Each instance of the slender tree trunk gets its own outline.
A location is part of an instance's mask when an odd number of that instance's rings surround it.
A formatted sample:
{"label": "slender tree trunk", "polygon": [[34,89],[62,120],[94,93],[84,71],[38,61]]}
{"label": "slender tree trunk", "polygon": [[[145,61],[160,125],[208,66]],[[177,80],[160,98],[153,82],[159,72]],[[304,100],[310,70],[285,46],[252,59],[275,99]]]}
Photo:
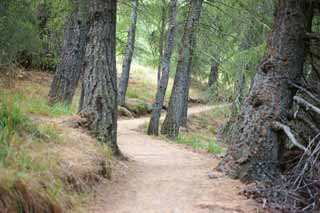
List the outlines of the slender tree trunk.
{"label": "slender tree trunk", "polygon": [[162,73],[161,72],[162,68],[161,67],[161,61],[163,57],[164,39],[165,35],[166,19],[166,9],[167,3],[166,5],[166,0],[162,0],[162,6],[161,23],[160,31],[159,48],[159,63],[158,67],[157,80],[158,86],[159,86],[161,78]]}
{"label": "slender tree trunk", "polygon": [[186,95],[188,95],[188,82],[190,75],[191,62],[192,58],[192,54],[195,38],[196,29],[198,24],[201,12],[203,0],[190,0],[190,6],[187,21],[186,23],[182,40],[182,45],[180,51],[179,56],[173,88],[169,103],[168,112],[161,130],[161,133],[166,135],[169,137],[174,138],[178,135],[182,117],[186,109],[184,108],[186,105]]}
{"label": "slender tree trunk", "polygon": [[81,68],[85,47],[85,40],[87,32],[87,28],[85,23],[83,11],[81,8],[80,0],[74,0],[74,10],[70,16],[67,22],[64,37],[63,45],[61,51],[60,60],[50,89],[49,96],[49,102],[53,104],[59,102],[67,104],[71,104],[81,73]]}
{"label": "slender tree trunk", "polygon": [[292,106],[293,100],[296,90],[290,86],[288,81],[299,82],[302,77],[305,53],[304,37],[305,29],[305,18],[304,9],[306,5],[306,0],[278,0],[277,12],[274,20],[273,31],[268,40],[267,48],[263,62],[259,66],[256,74],[254,78],[251,90],[243,105],[240,113],[233,129],[231,137],[231,145],[226,156],[220,165],[220,169],[225,169],[228,174],[236,178],[240,178],[247,181],[258,180],[263,181],[279,174],[279,162],[280,146],[281,142],[285,137],[274,129],[274,121],[286,122],[286,116],[287,112]]}
{"label": "slender tree trunk", "polygon": [[91,0],[89,3],[89,26],[88,41],[85,53],[84,62],[83,101],[80,114],[86,121],[82,124],[85,126],[96,136],[98,140],[109,145],[116,156],[121,154],[117,144],[117,92],[116,69],[116,17],[117,1],[113,0]]}
{"label": "slender tree trunk", "polygon": [[130,72],[130,68],[134,51],[135,43],[136,26],[137,20],[138,0],[132,0],[131,22],[131,23],[128,30],[128,37],[127,44],[125,52],[125,55],[123,60],[122,71],[119,84],[119,105],[124,105],[125,103],[125,99],[126,93],[128,86]]}
{"label": "slender tree trunk", "polygon": [[218,79],[218,70],[219,66],[218,61],[217,63],[214,59],[211,64],[210,72],[208,80],[208,87],[213,87]]}
{"label": "slender tree trunk", "polygon": [[[231,110],[231,118],[237,116],[237,115],[239,112],[242,103],[243,103],[245,84],[245,74],[241,72],[243,68],[242,64],[237,67],[237,79],[235,84],[234,91],[235,96],[232,103]],[[232,120],[233,119],[229,120],[232,121]]]}
{"label": "slender tree trunk", "polygon": [[166,47],[163,56],[160,61],[162,72],[161,78],[159,82],[151,116],[147,133],[150,135],[158,135],[159,127],[159,122],[163,105],[165,95],[169,79],[170,66],[171,60],[171,56],[173,51],[175,38],[176,24],[177,4],[177,0],[171,0],[170,3],[169,26],[166,44]]}
{"label": "slender tree trunk", "polygon": [[[190,57],[189,66],[188,64],[187,78],[184,80],[186,80],[184,92],[184,98],[183,111],[181,117],[181,122],[180,126],[187,128],[188,109],[189,95],[189,91],[191,79],[191,71],[192,67],[191,63],[192,59]],[[196,46],[192,45],[192,49],[193,48]]]}

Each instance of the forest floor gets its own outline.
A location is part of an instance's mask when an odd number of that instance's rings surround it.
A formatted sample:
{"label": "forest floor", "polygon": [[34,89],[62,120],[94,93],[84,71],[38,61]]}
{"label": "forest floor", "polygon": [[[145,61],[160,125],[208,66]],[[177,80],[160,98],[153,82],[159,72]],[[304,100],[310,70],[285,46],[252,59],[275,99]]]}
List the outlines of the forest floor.
{"label": "forest floor", "polygon": [[[183,130],[176,141],[170,141],[164,138],[147,136],[142,130],[149,118],[145,117],[127,119],[122,117],[118,123],[118,142],[122,152],[130,159],[126,161],[110,160],[105,148],[101,146],[82,129],[73,127],[73,119],[77,111],[77,103],[79,99],[79,92],[77,92],[73,103],[70,108],[59,104],[53,106],[47,105],[47,95],[52,75],[40,72],[18,73],[18,79],[11,86],[0,93],[0,100],[6,100],[18,109],[21,115],[30,117],[40,125],[40,130],[48,139],[45,143],[38,139],[27,134],[29,143],[25,144],[25,138],[21,137],[21,143],[7,148],[13,150],[9,154],[6,167],[0,167],[0,171],[13,171],[16,175],[1,173],[4,178],[21,179],[21,172],[25,175],[24,182],[32,188],[28,179],[32,179],[36,186],[46,193],[46,189],[41,188],[41,181],[49,176],[49,191],[57,201],[61,201],[62,206],[67,212],[118,213],[196,213],[200,212],[217,213],[262,212],[253,200],[248,200],[239,194],[246,186],[237,180],[232,180],[219,173],[211,173],[219,161],[225,146],[218,143],[216,137],[218,126],[222,124],[228,112],[223,105],[209,106],[192,104],[189,111],[189,131]],[[131,80],[130,100],[136,99],[145,103],[152,103],[153,93],[144,91],[155,91],[156,79],[145,80],[147,71],[137,69]],[[194,88],[191,92],[192,97],[200,97],[199,88]],[[112,168],[112,180],[106,180],[104,176],[108,176]],[[136,107],[141,108],[141,103],[137,102]],[[72,177],[71,187],[68,177]],[[16,116],[15,111],[11,110],[12,115]],[[87,197],[93,195],[88,203]],[[21,160],[15,156],[22,156]],[[22,172],[21,167],[25,168]]]}
{"label": "forest floor", "polygon": [[[149,120],[147,118],[137,118],[139,119],[123,120],[119,121],[118,133],[119,137],[118,142],[122,151],[129,159],[129,161],[115,161],[112,180],[104,186],[100,186],[97,193],[90,203],[87,212],[102,213],[170,213],[238,213],[262,212],[253,200],[249,200],[238,194],[244,189],[245,185],[236,180],[230,179],[222,174],[213,174],[214,178],[212,180],[207,176],[218,163],[219,159],[216,155],[200,152],[195,152],[181,145],[172,143],[158,138],[148,136],[139,130],[139,127]],[[189,109],[189,115],[203,112],[212,109],[212,106],[200,106]]]}

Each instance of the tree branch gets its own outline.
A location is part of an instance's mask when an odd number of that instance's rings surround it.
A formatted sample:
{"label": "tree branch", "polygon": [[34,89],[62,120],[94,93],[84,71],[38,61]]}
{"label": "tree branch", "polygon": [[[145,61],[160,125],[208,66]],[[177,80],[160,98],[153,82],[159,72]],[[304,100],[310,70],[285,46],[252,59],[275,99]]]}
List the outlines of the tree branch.
{"label": "tree branch", "polygon": [[315,95],[305,88],[304,87],[297,84],[293,82],[289,82],[289,84],[291,84],[293,86],[306,94],[315,101],[319,103],[320,105],[320,99]]}
{"label": "tree branch", "polygon": [[273,124],[273,128],[277,130],[283,130],[284,132],[287,136],[292,144],[294,144],[294,145],[302,150],[309,155],[310,153],[310,151],[303,145],[298,142],[292,132],[289,126],[283,124],[279,122],[274,122]]}
{"label": "tree branch", "polygon": [[315,112],[319,114],[320,114],[320,109],[312,104],[308,102],[302,98],[297,96],[294,96],[294,99],[298,104],[303,106],[307,108],[308,109],[310,108],[311,109]]}

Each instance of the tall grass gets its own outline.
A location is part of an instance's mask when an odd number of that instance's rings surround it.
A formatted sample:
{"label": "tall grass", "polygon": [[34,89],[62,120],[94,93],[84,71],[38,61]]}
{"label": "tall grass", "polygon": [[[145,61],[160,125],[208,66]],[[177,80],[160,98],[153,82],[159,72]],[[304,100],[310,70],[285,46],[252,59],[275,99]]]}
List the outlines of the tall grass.
{"label": "tall grass", "polygon": [[35,129],[35,128],[23,113],[20,108],[16,101],[16,97],[10,97],[5,98],[1,97],[0,102],[0,166],[4,166],[5,164],[11,149],[11,145],[15,144],[19,141],[21,136],[24,132],[28,132],[32,133]]}
{"label": "tall grass", "polygon": [[20,104],[19,97],[15,96],[0,96],[0,185],[5,183],[10,185],[19,179],[31,179],[35,176],[39,177],[40,174],[47,173],[49,169],[56,166],[58,164],[53,160],[49,160],[45,157],[40,155],[38,151],[47,146],[44,140],[46,138],[52,141],[58,140],[59,134],[56,129],[43,126],[41,128],[32,122],[23,111]]}
{"label": "tall grass", "polygon": [[0,93],[0,100],[7,100],[11,99],[14,104],[18,107],[21,112],[46,116],[53,117],[67,116],[75,114],[77,111],[75,103],[70,106],[59,103],[53,105],[49,105],[46,96],[41,96],[43,95],[36,94],[35,88],[26,88],[26,91],[12,90],[5,90]]}

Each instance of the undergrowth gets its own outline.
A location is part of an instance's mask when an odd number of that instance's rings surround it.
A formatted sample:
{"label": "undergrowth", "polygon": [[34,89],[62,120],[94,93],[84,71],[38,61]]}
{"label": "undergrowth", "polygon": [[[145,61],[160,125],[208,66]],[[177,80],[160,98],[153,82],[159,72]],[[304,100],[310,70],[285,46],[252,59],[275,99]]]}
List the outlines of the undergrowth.
{"label": "undergrowth", "polygon": [[[188,126],[187,131],[180,129],[180,132],[176,140],[171,141],[179,144],[183,144],[188,146],[197,151],[204,151],[209,153],[218,154],[225,154],[226,150],[225,144],[220,143],[217,139],[219,132],[220,127],[225,123],[230,114],[230,105],[226,104],[222,104],[216,106],[210,111],[197,114],[193,115],[188,118]],[[140,127],[147,135],[148,122],[146,122]],[[162,136],[164,139],[167,139]]]}
{"label": "undergrowth", "polygon": [[39,155],[39,151],[44,145],[46,138],[53,142],[59,138],[57,130],[53,129],[48,129],[52,127],[43,126],[40,128],[29,120],[22,110],[17,97],[15,96],[8,97],[1,96],[0,103],[0,186],[6,188],[11,189],[17,181],[28,182],[32,182],[39,177],[46,179],[50,179],[47,189],[47,195],[55,200],[58,196],[57,191],[61,191],[60,187],[55,187],[61,185],[59,179],[53,177],[47,176],[48,170],[52,170],[53,167],[57,166],[55,159],[48,156],[44,157]]}
{"label": "undergrowth", "polygon": [[208,141],[202,139],[198,137],[193,135],[189,136],[183,135],[179,135],[176,140],[177,143],[179,144],[183,144],[191,146],[194,150],[199,151],[205,151],[209,153],[220,154],[221,154],[225,151],[224,148],[219,145],[215,140],[216,139],[212,139]]}
{"label": "undergrowth", "polygon": [[211,153],[217,154],[221,154],[225,153],[226,149],[224,144],[219,143],[217,139],[217,135],[219,134],[219,130],[221,126],[227,119],[230,113],[230,105],[216,105],[212,110],[198,114],[193,115],[188,118],[188,131],[181,131],[179,136],[176,141],[179,143],[186,144],[190,146],[196,150],[202,150]]}
{"label": "undergrowth", "polygon": [[[3,209],[8,212],[24,212],[23,209],[30,208],[37,212],[36,206],[43,202],[43,206],[38,208],[49,208],[56,209],[48,212],[60,212],[60,204],[65,207],[80,206],[84,194],[80,192],[75,193],[69,183],[63,179],[60,167],[60,160],[56,153],[56,148],[65,143],[60,128],[53,124],[36,124],[27,117],[26,113],[30,113],[30,109],[27,102],[21,94],[14,92],[1,92],[0,95],[0,210]],[[54,107],[47,111],[51,116],[64,114],[67,111],[54,111],[60,107]],[[106,158],[110,158],[108,151],[105,147],[104,150]],[[30,198],[30,202],[23,203]],[[32,104],[34,100],[27,101]],[[18,197],[23,195],[23,199]]]}
{"label": "undergrowth", "polygon": [[[126,95],[129,98],[138,99],[147,103],[153,103],[157,89],[157,70],[151,67],[141,66],[134,64],[131,69],[130,78],[128,87]],[[189,92],[190,97],[196,98],[200,97],[203,88],[200,88],[200,86],[193,83],[190,88],[190,94]],[[169,101],[170,96],[173,84],[173,78],[170,78],[168,84],[166,92],[164,102],[166,106]]]}
{"label": "undergrowth", "polygon": [[[9,99],[7,98],[13,99],[16,104],[21,106],[21,112],[29,114],[34,114],[51,117],[55,117],[68,116],[73,115],[77,113],[77,106],[79,102],[79,95],[77,92],[72,103],[70,106],[63,104],[59,103],[52,105],[48,104],[48,83],[49,79],[35,79],[30,85],[30,81],[16,81],[13,87],[5,88],[0,92],[0,98],[3,99]],[[37,76],[38,73],[34,74],[30,74],[32,79],[36,76],[40,78],[42,75]],[[39,81],[43,84],[37,82]]]}

